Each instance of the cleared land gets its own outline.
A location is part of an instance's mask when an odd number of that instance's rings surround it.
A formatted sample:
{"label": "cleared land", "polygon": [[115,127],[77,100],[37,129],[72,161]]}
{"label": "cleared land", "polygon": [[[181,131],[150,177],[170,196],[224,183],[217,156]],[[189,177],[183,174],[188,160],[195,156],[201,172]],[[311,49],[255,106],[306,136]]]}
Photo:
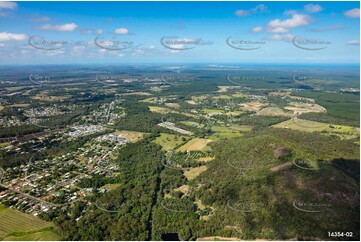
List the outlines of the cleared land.
{"label": "cleared land", "polygon": [[256,115],[269,116],[291,116],[291,114],[287,113],[280,108],[278,107],[266,107],[256,113]]}
{"label": "cleared land", "polygon": [[144,137],[144,133],[132,131],[128,131],[122,130],[124,131],[116,131],[115,134],[123,138],[125,138],[129,140],[129,141],[133,143],[136,142]]}
{"label": "cleared land", "polygon": [[348,126],[336,125],[332,125],[324,123],[306,120],[297,118],[293,118],[293,119],[288,120],[272,126],[275,128],[283,128],[302,131],[311,132],[326,132],[342,134],[352,134],[357,131],[354,127]]}
{"label": "cleared land", "polygon": [[171,110],[171,109],[163,107],[155,106],[149,106],[149,108],[151,112],[155,112],[163,114],[170,113],[178,113],[176,112]]}
{"label": "cleared land", "polygon": [[215,140],[227,139],[240,137],[244,136],[244,134],[239,132],[248,132],[253,128],[249,126],[242,126],[236,125],[226,126],[214,125],[216,126],[212,126],[212,131],[216,133],[210,136],[210,139]]}
{"label": "cleared land", "polygon": [[[187,141],[189,139],[187,139],[184,137],[172,134],[161,133],[161,135],[154,140],[155,143],[161,146],[163,150],[171,150]],[[185,138],[186,140],[184,140]]]}
{"label": "cleared land", "polygon": [[283,107],[287,110],[293,111],[295,115],[304,113],[313,112],[327,112],[327,110],[323,107],[317,104],[311,103],[298,103],[292,102],[288,104],[290,105],[285,107]]}
{"label": "cleared land", "polygon": [[203,172],[207,170],[207,166],[199,166],[201,167],[190,168],[184,171],[184,176],[189,180],[191,180],[198,176],[201,172]]}
{"label": "cleared land", "polygon": [[242,110],[244,111],[255,112],[259,111],[262,107],[267,106],[268,104],[256,102],[250,102],[248,103],[244,103],[240,104]]}
{"label": "cleared land", "polygon": [[182,146],[178,149],[176,150],[182,152],[186,151],[203,150],[207,145],[207,144],[211,142],[212,140],[207,139],[195,138],[194,138]]}
{"label": "cleared land", "polygon": [[4,206],[0,205],[0,239],[5,240],[60,240],[60,235],[59,235],[51,229],[54,227],[53,223],[47,222],[37,218],[17,211],[9,208],[5,208]]}

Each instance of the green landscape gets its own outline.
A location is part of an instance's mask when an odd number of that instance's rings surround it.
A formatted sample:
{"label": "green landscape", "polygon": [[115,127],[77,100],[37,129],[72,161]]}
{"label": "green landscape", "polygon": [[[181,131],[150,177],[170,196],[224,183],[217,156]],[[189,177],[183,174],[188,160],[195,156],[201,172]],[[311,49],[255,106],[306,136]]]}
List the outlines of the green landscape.
{"label": "green landscape", "polygon": [[[37,85],[23,79],[23,72],[30,72],[32,67],[17,70],[17,81],[2,88],[0,143],[0,182],[0,239],[6,240],[330,240],[329,231],[349,231],[353,237],[343,239],[354,240],[359,238],[359,168],[359,93],[343,94],[338,90],[329,91],[301,89],[290,78],[288,83],[283,81],[274,87],[265,81],[259,81],[259,86],[235,85],[222,78],[223,70],[210,72],[190,66],[185,72],[208,77],[195,81],[158,82],[160,73],[141,68],[135,70],[121,69],[129,75],[135,72],[140,76],[127,82],[119,81],[110,86],[90,80],[99,71],[95,69],[79,76],[74,74],[80,84],[73,83],[69,89],[66,78],[55,87],[50,82],[45,85]],[[269,76],[285,76],[284,67],[271,69]],[[66,67],[56,68],[71,76],[74,72]],[[122,76],[117,68],[108,68],[116,75]],[[234,75],[254,75],[253,71]]]}

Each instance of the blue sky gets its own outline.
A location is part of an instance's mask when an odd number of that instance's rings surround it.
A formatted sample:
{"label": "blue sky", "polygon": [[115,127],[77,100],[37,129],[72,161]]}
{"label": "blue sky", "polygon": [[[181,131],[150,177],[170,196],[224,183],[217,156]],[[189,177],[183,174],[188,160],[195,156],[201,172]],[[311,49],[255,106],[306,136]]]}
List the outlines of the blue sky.
{"label": "blue sky", "polygon": [[0,2],[0,64],[58,64],[117,63],[121,64],[134,63],[310,63],[338,63],[342,64],[359,63],[359,28],[359,2],[324,2],[319,2],[16,2]]}

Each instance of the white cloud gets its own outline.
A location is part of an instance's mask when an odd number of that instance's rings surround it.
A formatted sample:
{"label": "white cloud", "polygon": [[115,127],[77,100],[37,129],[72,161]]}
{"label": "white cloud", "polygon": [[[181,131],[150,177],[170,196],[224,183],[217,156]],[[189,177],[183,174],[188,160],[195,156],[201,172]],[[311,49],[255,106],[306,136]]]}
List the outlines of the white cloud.
{"label": "white cloud", "polygon": [[346,43],[348,45],[360,45],[360,41],[358,40],[351,40]]}
{"label": "white cloud", "polygon": [[252,29],[253,34],[254,33],[258,33],[263,31],[263,28],[259,26],[258,26]]}
{"label": "white cloud", "polygon": [[285,33],[289,31],[287,28],[281,27],[277,27],[275,28],[270,28],[269,27],[268,32],[277,33]]}
{"label": "white cloud", "polygon": [[318,4],[313,4],[311,3],[306,5],[305,4],[304,9],[307,11],[311,13],[316,13],[321,11],[324,9]]}
{"label": "white cloud", "polygon": [[284,33],[289,31],[290,29],[308,25],[309,24],[311,23],[312,19],[310,16],[296,13],[292,15],[292,17],[285,20],[276,19],[269,22],[267,26],[267,30],[268,32],[279,33]]}
{"label": "white cloud", "polygon": [[5,32],[0,32],[0,41],[20,41],[28,39],[28,36],[25,34],[16,34]]}
{"label": "white cloud", "polygon": [[41,17],[32,18],[31,21],[34,22],[49,22],[50,20],[50,18],[45,16]]}
{"label": "white cloud", "polygon": [[0,2],[0,9],[16,9],[17,7],[17,3],[13,2],[9,2],[10,1],[6,2]]}
{"label": "white cloud", "polygon": [[344,12],[344,14],[346,17],[353,18],[359,18],[360,16],[360,10],[359,8],[355,8]]}
{"label": "white cloud", "polygon": [[282,41],[290,41],[295,38],[295,36],[291,34],[273,34],[275,35],[268,36],[263,39],[269,40]]}
{"label": "white cloud", "polygon": [[117,34],[124,35],[129,34],[129,30],[126,28],[119,28],[114,31],[116,35]]}
{"label": "white cloud", "polygon": [[247,10],[237,10],[235,11],[235,15],[240,17],[245,16],[247,16],[253,14],[267,12],[268,10],[268,8],[263,4],[259,4],[261,5],[258,5],[254,8]]}
{"label": "white cloud", "polygon": [[43,30],[58,31],[66,32],[75,31],[77,28],[79,26],[74,23],[66,23],[68,24],[58,25],[54,25],[48,24],[38,27],[37,29]]}

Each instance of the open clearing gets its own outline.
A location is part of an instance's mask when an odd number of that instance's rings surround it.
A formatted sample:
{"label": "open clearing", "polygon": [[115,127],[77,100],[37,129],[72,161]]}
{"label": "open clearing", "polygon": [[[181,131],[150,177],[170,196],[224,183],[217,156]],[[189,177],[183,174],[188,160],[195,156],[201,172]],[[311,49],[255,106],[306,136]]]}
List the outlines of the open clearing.
{"label": "open clearing", "polygon": [[293,111],[295,115],[311,112],[327,112],[327,110],[323,107],[317,104],[311,103],[298,103],[293,102],[289,103],[289,106],[283,107],[287,110]]}
{"label": "open clearing", "polygon": [[207,145],[207,144],[211,142],[212,140],[207,139],[195,138],[194,138],[182,146],[178,149],[177,150],[177,151],[182,152],[186,151],[203,150]]}
{"label": "open clearing", "polygon": [[198,159],[198,161],[203,162],[208,162],[214,159],[216,157],[202,157]]}
{"label": "open clearing", "polygon": [[278,107],[266,107],[256,113],[256,115],[269,116],[291,116],[291,114],[289,113],[287,113],[280,108]]}
{"label": "open clearing", "polygon": [[196,105],[197,103],[193,100],[186,100],[185,102],[192,105]]}
{"label": "open clearing", "polygon": [[6,208],[0,204],[0,239],[7,240],[32,240],[36,238],[46,240],[46,238],[53,240],[59,240],[61,237],[50,228],[54,227],[53,223],[44,221],[35,217],[17,211],[13,209]]}
{"label": "open clearing", "polygon": [[162,134],[153,141],[154,142],[162,147],[163,150],[171,150],[178,146],[182,144],[189,139],[185,138],[187,137],[172,134],[160,133]]}
{"label": "open clearing", "polygon": [[144,133],[132,131],[127,131],[123,130],[125,131],[116,131],[115,134],[123,138],[125,138],[129,140],[129,141],[133,143],[138,141],[144,137]]}
{"label": "open clearing", "polygon": [[227,139],[243,137],[245,135],[241,133],[217,133],[212,135],[211,134],[210,139],[215,141],[218,140]]}
{"label": "open clearing", "polygon": [[295,118],[288,120],[272,126],[272,127],[277,128],[283,128],[302,131],[311,132],[326,132],[342,134],[352,134],[358,131],[354,128],[350,126],[335,125],[312,121],[296,118]]}
{"label": "open clearing", "polygon": [[101,189],[105,189],[109,191],[117,188],[121,186],[121,184],[120,183],[117,183],[113,184],[107,184],[101,187]]}
{"label": "open clearing", "polygon": [[174,191],[179,191],[183,193],[184,194],[188,194],[189,190],[189,185],[183,185],[178,188],[174,189]]}
{"label": "open clearing", "polygon": [[259,111],[262,107],[269,105],[265,103],[254,102],[250,102],[248,103],[244,103],[240,104],[242,110],[244,111],[255,112]]}
{"label": "open clearing", "polygon": [[167,107],[179,109],[180,105],[177,103],[165,103],[165,104]]}
{"label": "open clearing", "polygon": [[24,104],[26,103],[22,104],[21,103],[19,104],[14,104],[6,106],[8,107],[17,107],[21,108],[30,106],[30,104]]}
{"label": "open clearing", "polygon": [[173,113],[178,113],[176,112],[171,110],[171,109],[163,107],[155,106],[149,106],[149,110],[152,112],[156,112],[159,113],[164,114],[172,112]]}
{"label": "open clearing", "polygon": [[203,109],[202,111],[207,114],[210,115],[214,115],[223,114],[224,112],[224,110],[216,109]]}
{"label": "open clearing", "polygon": [[244,136],[244,134],[240,132],[248,132],[253,128],[249,126],[241,126],[237,125],[225,126],[216,125],[211,128],[213,132],[216,132],[210,136],[210,139],[215,140],[227,139],[240,137]]}
{"label": "open clearing", "polygon": [[191,180],[198,176],[200,173],[205,171],[206,169],[207,171],[207,166],[199,166],[201,167],[189,168],[189,169],[184,171],[184,176],[189,180]]}

